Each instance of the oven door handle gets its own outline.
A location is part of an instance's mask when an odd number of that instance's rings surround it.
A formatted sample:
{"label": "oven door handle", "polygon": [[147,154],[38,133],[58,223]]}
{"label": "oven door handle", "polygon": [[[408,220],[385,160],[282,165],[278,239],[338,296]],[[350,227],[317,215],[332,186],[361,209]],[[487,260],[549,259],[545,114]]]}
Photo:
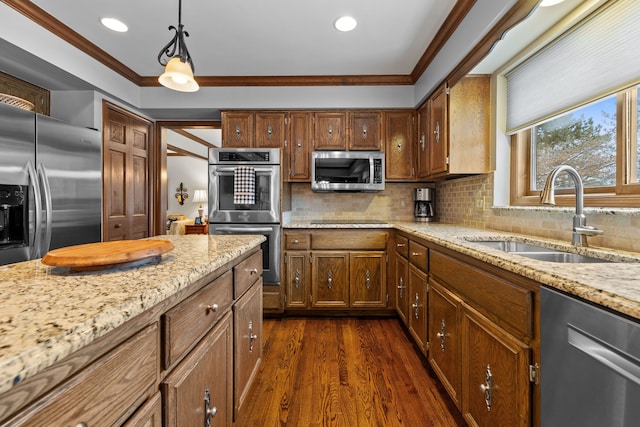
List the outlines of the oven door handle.
{"label": "oven door handle", "polygon": [[270,227],[244,227],[240,228],[236,227],[216,227],[214,231],[223,231],[249,233],[266,233],[274,231],[274,228]]}

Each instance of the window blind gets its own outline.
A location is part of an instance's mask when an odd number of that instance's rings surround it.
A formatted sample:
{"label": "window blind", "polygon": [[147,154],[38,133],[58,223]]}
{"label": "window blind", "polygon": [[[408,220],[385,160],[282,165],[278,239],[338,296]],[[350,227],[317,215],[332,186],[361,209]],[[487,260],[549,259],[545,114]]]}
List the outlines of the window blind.
{"label": "window blind", "polygon": [[640,36],[640,0],[612,0],[607,4],[511,71],[507,75],[507,132],[511,134],[554,116],[640,82],[640,54],[637,47]]}

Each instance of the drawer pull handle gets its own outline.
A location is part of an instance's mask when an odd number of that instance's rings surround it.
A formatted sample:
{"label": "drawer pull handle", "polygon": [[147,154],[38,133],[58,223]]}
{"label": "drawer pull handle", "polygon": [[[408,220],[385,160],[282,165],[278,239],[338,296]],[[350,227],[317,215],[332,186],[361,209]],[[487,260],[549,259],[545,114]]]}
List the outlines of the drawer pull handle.
{"label": "drawer pull handle", "polygon": [[216,416],[218,411],[216,406],[211,407],[211,397],[208,386],[205,389],[204,401],[205,411],[204,410],[205,416],[205,427],[211,427],[211,418]]}
{"label": "drawer pull handle", "polygon": [[406,245],[407,244],[401,243],[397,243],[397,247],[405,247]]}
{"label": "drawer pull handle", "polygon": [[299,240],[298,239],[294,239],[293,242],[295,244],[299,244]]}
{"label": "drawer pull handle", "polygon": [[327,281],[327,285],[328,289],[332,289],[333,282],[332,284],[333,277],[333,274],[331,270],[328,273]]}
{"label": "drawer pull handle", "polygon": [[247,269],[247,271],[248,271],[250,275],[256,274],[258,273],[258,269],[256,268],[252,268],[254,269]]}
{"label": "drawer pull handle", "polygon": [[219,308],[219,305],[214,303],[214,304],[206,306],[207,310],[214,312],[218,312]]}
{"label": "drawer pull handle", "polygon": [[77,426],[74,427],[88,427],[88,424],[84,422],[81,422],[75,425]]}
{"label": "drawer pull handle", "polygon": [[488,412],[490,411],[492,404],[493,379],[492,373],[490,369],[490,365],[488,363],[485,373],[485,383],[480,385],[480,389],[484,394],[485,398],[485,402]]}
{"label": "drawer pull handle", "polygon": [[445,320],[443,318],[441,321],[441,327],[440,332],[436,333],[436,337],[440,338],[440,343],[442,352],[446,351],[445,350],[446,330]]}
{"label": "drawer pull handle", "polygon": [[250,353],[253,352],[253,341],[259,338],[258,337],[258,336],[253,333],[253,325],[252,321],[249,321],[249,351]]}
{"label": "drawer pull handle", "polygon": [[419,256],[422,254],[417,252],[412,252],[412,256]]}

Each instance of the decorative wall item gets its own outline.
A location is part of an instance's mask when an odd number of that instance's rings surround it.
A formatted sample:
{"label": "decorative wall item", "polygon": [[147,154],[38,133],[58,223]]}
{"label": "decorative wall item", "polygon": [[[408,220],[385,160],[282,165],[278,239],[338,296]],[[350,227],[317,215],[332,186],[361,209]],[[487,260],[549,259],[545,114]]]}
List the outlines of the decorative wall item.
{"label": "decorative wall item", "polygon": [[180,205],[184,205],[184,201],[189,197],[187,187],[183,186],[183,183],[181,182],[179,187],[177,188],[176,189],[177,193],[176,191],[175,197]]}

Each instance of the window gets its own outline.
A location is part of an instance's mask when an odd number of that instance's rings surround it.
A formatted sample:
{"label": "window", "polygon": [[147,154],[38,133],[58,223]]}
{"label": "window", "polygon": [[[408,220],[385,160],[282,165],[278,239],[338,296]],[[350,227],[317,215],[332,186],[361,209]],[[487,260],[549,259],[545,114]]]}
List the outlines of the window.
{"label": "window", "polygon": [[[513,186],[512,205],[534,205],[539,203],[539,194],[551,169],[565,163],[575,168],[582,177],[585,189],[585,205],[592,206],[640,207],[640,135],[638,90],[636,86],[548,120],[512,136],[512,163],[511,174]],[[560,174],[556,182],[559,189],[558,205],[572,205],[575,201],[573,184],[567,174]]]}

